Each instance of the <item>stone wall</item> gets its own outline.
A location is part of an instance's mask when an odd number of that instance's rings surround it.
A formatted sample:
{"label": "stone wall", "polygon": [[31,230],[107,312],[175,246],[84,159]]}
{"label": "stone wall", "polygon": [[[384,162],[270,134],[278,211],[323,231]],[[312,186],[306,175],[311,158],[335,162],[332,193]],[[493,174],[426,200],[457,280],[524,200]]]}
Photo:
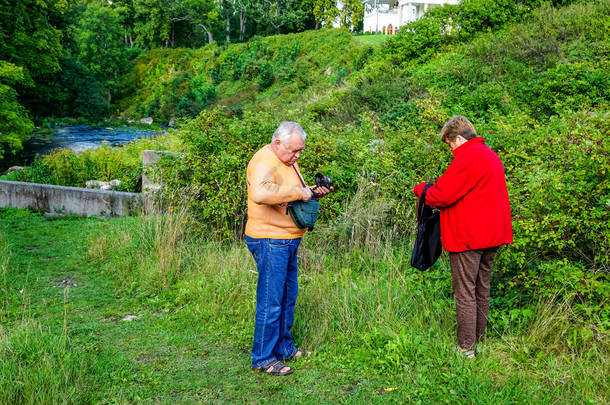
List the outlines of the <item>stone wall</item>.
{"label": "stone wall", "polygon": [[41,211],[62,214],[74,214],[90,216],[110,217],[131,215],[139,212],[146,201],[146,196],[138,193],[132,193],[51,185],[0,180],[0,207],[30,208]]}

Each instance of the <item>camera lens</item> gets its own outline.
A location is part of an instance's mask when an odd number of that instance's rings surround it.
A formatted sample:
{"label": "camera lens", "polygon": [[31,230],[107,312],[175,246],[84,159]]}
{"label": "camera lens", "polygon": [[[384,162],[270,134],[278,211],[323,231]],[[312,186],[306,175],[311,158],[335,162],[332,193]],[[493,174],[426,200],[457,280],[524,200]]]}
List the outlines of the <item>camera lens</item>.
{"label": "camera lens", "polygon": [[315,178],[316,186],[321,187],[325,187],[330,189],[333,185],[333,180],[328,177],[320,173],[316,173]]}

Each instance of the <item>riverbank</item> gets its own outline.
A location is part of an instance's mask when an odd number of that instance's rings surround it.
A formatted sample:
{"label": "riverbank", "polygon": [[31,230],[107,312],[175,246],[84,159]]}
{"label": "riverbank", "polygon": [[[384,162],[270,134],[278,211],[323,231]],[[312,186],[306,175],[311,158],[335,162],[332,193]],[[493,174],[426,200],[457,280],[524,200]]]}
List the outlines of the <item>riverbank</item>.
{"label": "riverbank", "polygon": [[314,350],[312,358],[294,362],[295,374],[286,378],[270,377],[249,369],[256,277],[254,264],[244,246],[206,242],[190,236],[188,220],[185,216],[105,219],[47,218],[21,210],[0,209],[0,267],[5,298],[0,302],[0,348],[4,360],[0,366],[0,403],[240,403],[246,402],[319,403],[579,403],[602,404],[610,395],[605,377],[609,374],[608,339],[573,331],[562,304],[542,303],[529,307],[534,316],[513,319],[508,327],[492,326],[476,360],[468,361],[453,353],[454,317],[446,259],[432,272],[420,273],[408,267],[408,253],[398,248],[387,248],[375,255],[346,247],[343,253],[328,251],[320,257],[320,240],[315,231],[307,237],[301,253],[300,288],[294,331],[298,344]]}
{"label": "riverbank", "polygon": [[[119,180],[121,184],[116,191],[141,192],[141,178],[143,173],[142,152],[147,149],[179,152],[182,148],[180,141],[171,128],[158,132],[154,131],[98,129],[91,130],[91,135],[77,135],[64,128],[55,143],[72,147],[57,148],[43,155],[37,154],[32,157],[27,166],[22,169],[0,176],[0,180],[4,180],[77,187],[85,187],[88,180],[104,181]],[[0,160],[5,166],[4,170],[16,164],[22,166],[24,162],[15,162],[9,159]],[[74,128],[78,131],[89,131],[78,127],[66,127]],[[41,149],[49,149],[48,145],[42,144]]]}
{"label": "riverbank", "polygon": [[34,133],[30,134],[29,139],[23,143],[23,149],[12,153],[5,151],[4,156],[0,161],[0,174],[13,166],[26,166],[31,164],[37,155],[45,155],[57,149],[70,149],[76,152],[101,146],[104,144],[112,146],[119,146],[143,137],[151,138],[170,129],[166,127],[161,127],[154,125],[115,119],[110,119],[100,122],[92,123],[82,118],[47,118],[42,121]]}

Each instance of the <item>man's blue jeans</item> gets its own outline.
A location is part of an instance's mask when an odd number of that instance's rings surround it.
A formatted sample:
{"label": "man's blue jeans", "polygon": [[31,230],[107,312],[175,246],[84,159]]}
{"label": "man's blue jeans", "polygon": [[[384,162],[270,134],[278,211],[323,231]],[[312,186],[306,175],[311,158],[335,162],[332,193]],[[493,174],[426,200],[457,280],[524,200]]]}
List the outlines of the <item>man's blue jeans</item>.
{"label": "man's blue jeans", "polygon": [[301,239],[257,239],[246,236],[246,243],[257,264],[258,275],[254,341],[252,349],[252,367],[259,367],[275,359],[289,359],[297,352],[290,332],[294,319],[294,309],[298,293],[297,260],[297,252]]}

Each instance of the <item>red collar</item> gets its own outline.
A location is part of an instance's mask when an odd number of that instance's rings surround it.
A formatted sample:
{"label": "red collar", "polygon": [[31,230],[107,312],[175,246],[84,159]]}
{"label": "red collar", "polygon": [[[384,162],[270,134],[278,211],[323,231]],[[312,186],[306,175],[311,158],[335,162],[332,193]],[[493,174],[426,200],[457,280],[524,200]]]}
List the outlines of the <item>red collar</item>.
{"label": "red collar", "polygon": [[482,137],[476,137],[469,140],[452,151],[453,156],[455,157],[459,153],[475,145],[480,144],[484,144],[485,142],[484,138]]}

